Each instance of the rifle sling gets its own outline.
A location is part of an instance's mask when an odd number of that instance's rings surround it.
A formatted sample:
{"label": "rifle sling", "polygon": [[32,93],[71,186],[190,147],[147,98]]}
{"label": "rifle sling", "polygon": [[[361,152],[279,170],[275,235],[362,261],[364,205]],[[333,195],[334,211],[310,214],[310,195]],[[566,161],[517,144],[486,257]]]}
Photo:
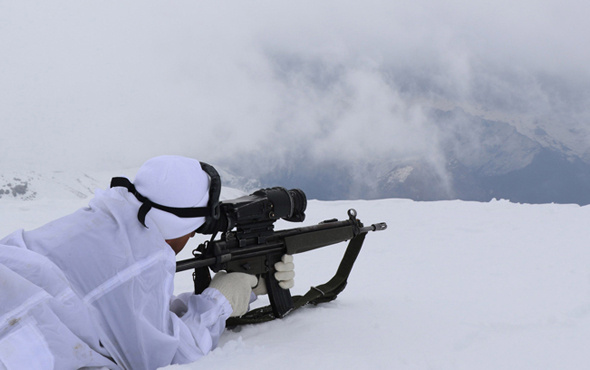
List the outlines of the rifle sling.
{"label": "rifle sling", "polygon": [[[367,232],[362,232],[351,239],[349,243],[335,275],[326,283],[312,288],[304,295],[293,296],[294,307],[292,311],[310,303],[315,305],[331,301],[337,298],[337,295],[345,289],[350,273],[363,244]],[[231,328],[242,325],[262,323],[274,320],[272,307],[269,305],[249,311],[241,317],[230,317],[226,322],[226,327]]]}

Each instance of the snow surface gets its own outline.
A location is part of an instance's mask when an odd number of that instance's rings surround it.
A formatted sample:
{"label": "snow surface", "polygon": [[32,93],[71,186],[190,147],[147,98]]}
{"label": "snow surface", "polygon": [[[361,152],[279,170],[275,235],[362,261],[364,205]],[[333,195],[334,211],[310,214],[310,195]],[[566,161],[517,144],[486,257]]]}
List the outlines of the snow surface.
{"label": "snow surface", "polygon": [[[348,288],[334,302],[303,308],[280,320],[225,333],[218,348],[195,364],[170,366],[169,369],[303,369],[312,368],[335,369],[578,369],[587,368],[590,358],[587,349],[590,343],[590,251],[588,247],[590,210],[588,206],[546,204],[542,205],[517,204],[496,200],[486,203],[455,201],[421,202],[398,199],[369,201],[309,201],[306,221],[302,224],[279,222],[278,229],[314,224],[328,218],[345,219],[348,208],[355,208],[364,224],[387,221],[388,230],[369,234],[349,280]],[[89,200],[70,193],[70,196],[48,197],[41,194],[30,200],[6,197],[0,199],[0,234],[5,235],[20,227],[31,229],[85,205]],[[293,294],[304,294],[310,286],[325,283],[335,271],[345,247],[344,243],[295,256],[297,276]],[[177,274],[176,293],[192,290],[189,271]],[[195,237],[178,258],[186,258],[201,240]],[[240,195],[238,190],[224,189],[225,198]]]}

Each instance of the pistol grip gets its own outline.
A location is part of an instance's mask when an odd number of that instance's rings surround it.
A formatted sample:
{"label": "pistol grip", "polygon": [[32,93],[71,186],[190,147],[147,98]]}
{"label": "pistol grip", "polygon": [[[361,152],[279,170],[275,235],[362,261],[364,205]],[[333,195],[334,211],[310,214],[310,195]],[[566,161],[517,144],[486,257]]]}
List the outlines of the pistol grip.
{"label": "pistol grip", "polygon": [[289,290],[281,288],[278,282],[274,276],[274,269],[265,274],[265,280],[269,298],[272,308],[274,316],[278,318],[282,318],[283,317],[292,310],[294,306],[292,298]]}

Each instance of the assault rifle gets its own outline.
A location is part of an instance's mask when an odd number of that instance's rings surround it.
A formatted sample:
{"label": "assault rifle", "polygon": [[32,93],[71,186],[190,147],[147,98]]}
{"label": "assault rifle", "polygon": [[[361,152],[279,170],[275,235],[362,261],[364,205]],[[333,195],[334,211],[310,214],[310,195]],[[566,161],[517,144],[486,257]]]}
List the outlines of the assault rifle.
{"label": "assault rifle", "polygon": [[[307,201],[304,193],[298,189],[287,190],[280,187],[262,189],[248,196],[220,203],[219,218],[200,232],[213,234],[210,241],[205,242],[193,251],[194,258],[178,261],[176,271],[178,272],[194,268],[195,293],[201,293],[209,284],[211,279],[209,269],[215,272],[222,270],[252,274],[264,277],[271,305],[273,318],[282,318],[294,308],[315,301],[324,301],[334,299],[338,293],[344,289],[348,275],[357,256],[365,236],[370,231],[386,230],[387,225],[383,222],[364,227],[353,208],[348,211],[348,219],[341,221],[334,219],[325,221],[313,226],[274,231],[274,222],[280,219],[296,222],[304,221]],[[311,289],[309,299],[294,303],[289,290],[282,289],[275,278],[274,264],[279,261],[284,254],[297,254],[348,240],[351,241],[337,275],[329,284]],[[223,232],[220,240],[213,240],[219,230]]]}

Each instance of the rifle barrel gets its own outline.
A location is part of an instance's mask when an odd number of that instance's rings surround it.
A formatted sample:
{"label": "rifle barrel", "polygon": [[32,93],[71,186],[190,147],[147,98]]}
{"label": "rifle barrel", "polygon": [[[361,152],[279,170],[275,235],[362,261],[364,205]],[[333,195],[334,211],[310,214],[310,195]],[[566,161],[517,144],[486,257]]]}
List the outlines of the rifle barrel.
{"label": "rifle barrel", "polygon": [[369,226],[361,228],[361,232],[377,231],[381,231],[387,229],[387,224],[384,222],[380,222],[382,223],[373,224]]}

